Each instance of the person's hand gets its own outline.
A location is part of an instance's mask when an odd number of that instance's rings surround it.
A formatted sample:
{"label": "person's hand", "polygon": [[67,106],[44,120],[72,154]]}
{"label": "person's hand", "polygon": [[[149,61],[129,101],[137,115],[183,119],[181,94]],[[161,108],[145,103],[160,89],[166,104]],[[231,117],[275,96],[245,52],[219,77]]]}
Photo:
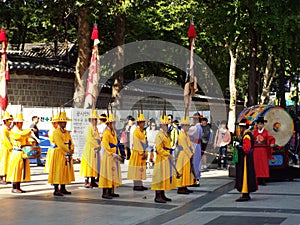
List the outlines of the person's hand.
{"label": "person's hand", "polygon": [[271,149],[272,148],[275,147],[275,144],[270,144]]}
{"label": "person's hand", "polygon": [[113,158],[117,160],[121,161],[122,159],[118,154],[114,153],[112,153]]}
{"label": "person's hand", "polygon": [[41,143],[40,139],[38,139],[36,140],[39,145]]}

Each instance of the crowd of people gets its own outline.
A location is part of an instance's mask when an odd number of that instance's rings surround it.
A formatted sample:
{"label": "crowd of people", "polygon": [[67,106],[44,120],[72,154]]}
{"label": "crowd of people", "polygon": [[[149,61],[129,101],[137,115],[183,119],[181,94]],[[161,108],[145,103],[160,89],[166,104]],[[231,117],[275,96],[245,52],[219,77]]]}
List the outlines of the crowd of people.
{"label": "crowd of people", "polygon": [[[212,154],[207,148],[214,148],[216,153],[212,155],[218,155],[218,169],[227,169],[227,152],[228,146],[231,141],[231,135],[226,126],[226,121],[222,121],[215,129],[208,123],[208,119],[196,112],[191,118],[183,116],[180,121],[173,120],[173,115],[164,113],[157,122],[153,119],[147,120],[142,112],[138,112],[136,120],[133,116],[127,116],[127,122],[121,131],[117,132],[115,128],[116,119],[112,113],[98,115],[96,110],[92,110],[88,118],[89,124],[85,132],[85,144],[80,163],[80,176],[85,178],[85,188],[92,188],[97,187],[103,189],[102,198],[111,199],[120,196],[115,192],[117,187],[122,185],[121,163],[128,159],[128,168],[127,179],[133,181],[133,191],[145,191],[151,188],[155,193],[154,201],[158,203],[165,203],[172,200],[166,196],[165,191],[177,188],[177,194],[189,194],[194,192],[187,187],[200,187],[201,170],[207,170],[207,157]],[[250,122],[246,119],[242,119],[239,124],[239,141],[236,145],[238,152],[238,157],[235,187],[243,194],[237,201],[247,201],[251,199],[249,193],[257,190],[258,182],[265,186],[265,179],[269,177],[268,161],[271,156],[271,148],[275,145],[275,140],[264,127],[265,120],[259,116],[256,122],[256,129],[252,132],[248,129]],[[32,117],[33,123],[29,129],[23,129],[24,120],[22,113],[12,117],[7,111],[2,115],[3,125],[0,132],[0,175],[3,185],[8,182],[12,183],[12,193],[24,193],[20,186],[21,182],[30,181],[30,166],[28,158],[28,153],[23,149],[27,146],[35,146],[39,143],[37,123],[38,117]],[[47,153],[44,171],[48,174],[48,183],[54,186],[53,196],[71,195],[71,191],[67,191],[66,186],[75,180],[73,162],[74,145],[70,134],[66,129],[67,122],[71,121],[63,111],[57,115],[53,115],[51,121],[53,127],[49,130],[48,134],[51,145]],[[146,167],[153,169],[151,187],[146,187],[143,182],[146,178]]]}

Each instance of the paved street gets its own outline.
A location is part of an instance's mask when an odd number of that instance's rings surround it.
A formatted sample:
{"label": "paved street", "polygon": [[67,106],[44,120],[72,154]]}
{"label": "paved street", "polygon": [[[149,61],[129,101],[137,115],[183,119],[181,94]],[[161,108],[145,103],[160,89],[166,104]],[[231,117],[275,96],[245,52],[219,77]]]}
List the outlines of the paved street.
{"label": "paved street", "polygon": [[[141,224],[165,224],[172,225],[176,224],[239,225],[300,225],[300,179],[288,182],[273,182],[264,187],[260,186],[258,191],[252,195],[252,201],[238,203],[234,201],[240,194],[233,189],[234,180],[228,176],[227,171],[213,169],[202,174],[201,187],[193,189],[194,193],[187,195],[178,195],[175,190],[167,191],[166,195],[172,199],[172,203],[162,204],[153,203],[154,191],[133,192],[131,181],[126,180],[127,165],[122,165],[123,177],[123,185],[115,191],[120,194],[120,198],[111,200],[102,200],[100,189],[87,189],[83,187],[84,179],[78,176],[79,165],[75,164],[77,181],[67,187],[72,192],[71,196],[53,197],[53,188],[47,182],[47,174],[43,174],[43,168],[32,165],[31,171],[32,177],[32,182],[22,184],[23,189],[28,192],[24,194],[12,194],[10,185],[0,185],[1,225],[36,224],[66,224],[110,224],[115,225],[120,224],[124,225]],[[148,180],[144,183],[149,187],[151,182],[151,175],[152,171],[147,169]]]}

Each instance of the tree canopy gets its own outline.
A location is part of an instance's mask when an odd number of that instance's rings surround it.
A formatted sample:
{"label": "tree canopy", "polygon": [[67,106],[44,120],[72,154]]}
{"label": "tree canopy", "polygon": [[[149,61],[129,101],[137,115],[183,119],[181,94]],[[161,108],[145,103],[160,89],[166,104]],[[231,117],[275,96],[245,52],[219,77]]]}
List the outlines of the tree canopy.
{"label": "tree canopy", "polygon": [[[78,31],[84,21],[88,25],[91,33],[94,22],[98,24],[100,40],[99,53],[102,54],[116,46],[120,41],[116,42],[120,21],[115,18],[123,18],[125,22],[124,43],[140,40],[160,40],[169,41],[187,47],[189,44],[187,34],[189,23],[193,18],[197,32],[195,51],[209,66],[220,83],[225,96],[229,96],[228,84],[229,80],[228,74],[230,63],[228,48],[239,50],[236,73],[237,95],[241,100],[247,95],[254,95],[257,102],[262,93],[265,70],[268,60],[274,72],[270,89],[278,92],[286,81],[298,82],[294,77],[300,74],[300,43],[299,39],[300,27],[300,7],[297,0],[215,0],[209,1],[187,0],[159,0],[155,1],[145,0],[99,0],[95,1],[71,0],[34,0],[30,1],[22,0],[8,0],[0,2],[1,23],[3,28],[7,29],[10,44],[17,50],[23,50],[26,43],[35,42],[49,42],[55,44],[66,41],[78,44],[81,40]],[[163,76],[173,80],[183,86],[183,72],[169,66],[152,62],[130,66],[124,70],[124,79],[132,80],[142,76]],[[83,20],[78,20],[84,7],[86,14]],[[250,76],[255,79],[256,84],[249,84],[248,78]],[[257,88],[257,92],[253,91],[251,87]],[[90,38],[90,32],[85,37]],[[247,92],[249,86],[251,92]],[[92,46],[87,46],[90,50]]]}

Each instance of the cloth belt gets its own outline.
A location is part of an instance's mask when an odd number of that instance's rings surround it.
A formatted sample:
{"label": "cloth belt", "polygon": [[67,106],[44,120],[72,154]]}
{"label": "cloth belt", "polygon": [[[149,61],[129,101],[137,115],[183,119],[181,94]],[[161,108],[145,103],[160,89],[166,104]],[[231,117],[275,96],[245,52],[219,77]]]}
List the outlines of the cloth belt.
{"label": "cloth belt", "polygon": [[267,145],[267,143],[265,142],[255,142],[255,144],[260,145]]}
{"label": "cloth belt", "polygon": [[200,144],[201,143],[201,139],[195,139],[191,141],[196,144]]}

